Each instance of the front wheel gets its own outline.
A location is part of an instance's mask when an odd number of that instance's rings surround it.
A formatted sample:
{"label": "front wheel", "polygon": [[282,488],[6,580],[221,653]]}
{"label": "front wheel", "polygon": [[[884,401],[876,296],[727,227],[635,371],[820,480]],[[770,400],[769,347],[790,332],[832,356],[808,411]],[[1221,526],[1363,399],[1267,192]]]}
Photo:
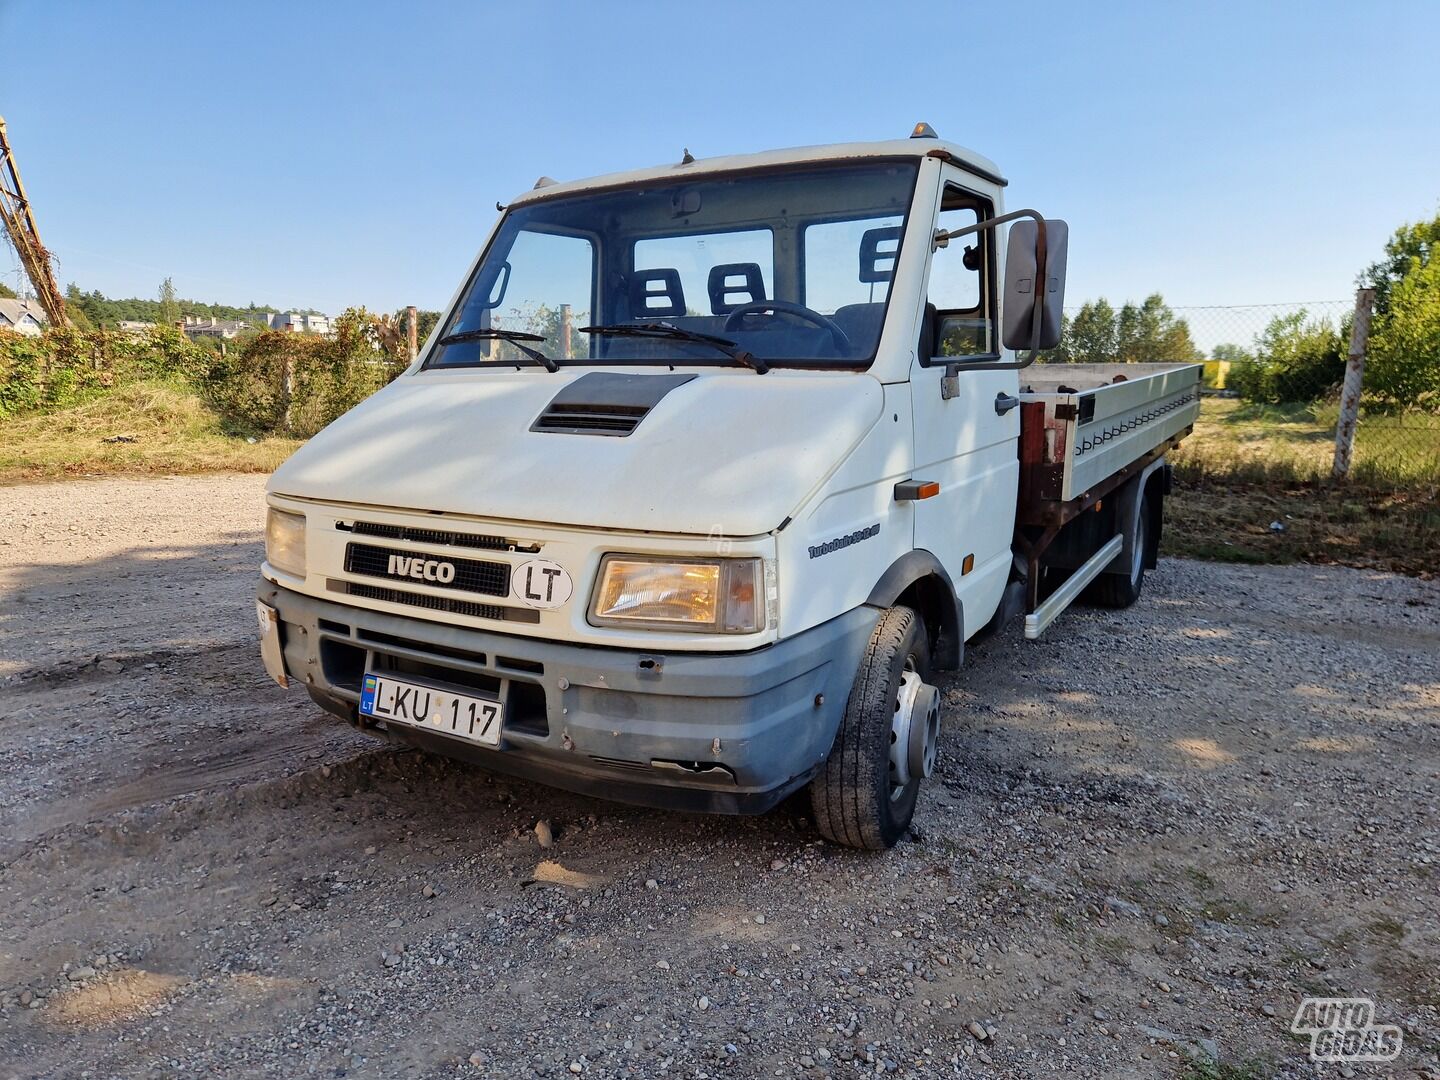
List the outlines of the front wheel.
{"label": "front wheel", "polygon": [[911,608],[901,606],[888,609],[878,622],[860,664],[837,736],[827,761],[811,784],[812,807],[818,829],[828,840],[856,848],[881,851],[894,845],[911,825],[921,781],[933,772],[939,729],[939,692],[928,681],[931,649],[923,619]]}

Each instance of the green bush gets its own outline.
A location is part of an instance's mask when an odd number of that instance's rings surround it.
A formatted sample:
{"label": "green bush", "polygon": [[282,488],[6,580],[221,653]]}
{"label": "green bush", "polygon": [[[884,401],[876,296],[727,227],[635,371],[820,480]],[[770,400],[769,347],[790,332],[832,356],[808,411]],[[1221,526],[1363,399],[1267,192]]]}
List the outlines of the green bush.
{"label": "green bush", "polygon": [[38,410],[46,411],[77,404],[119,385],[145,379],[192,379],[204,369],[205,352],[174,328],[158,327],[141,336],[112,331],[67,327],[48,330],[37,338],[0,330],[0,418]]}
{"label": "green bush", "polygon": [[1308,321],[1304,309],[1272,319],[1256,339],[1253,361],[1234,363],[1227,379],[1227,387],[1236,391],[1246,400],[1266,404],[1315,401],[1333,393],[1343,380],[1346,363],[1345,326],[1337,328],[1327,320]]}
{"label": "green bush", "polygon": [[221,413],[246,429],[309,437],[389,382],[405,367],[378,347],[373,317],[362,308],[346,312],[336,320],[334,334],[328,338],[277,331],[262,332],[221,356],[212,357],[200,381],[202,390]]}
{"label": "green bush", "polygon": [[1440,410],[1440,260],[1433,260],[1422,266],[1417,258],[1411,268],[1390,290],[1388,311],[1378,316],[1371,339],[1365,377],[1366,390],[1393,406]]}
{"label": "green bush", "polygon": [[157,379],[195,386],[230,426],[248,433],[280,433],[308,437],[389,382],[405,365],[379,347],[375,318],[361,308],[338,317],[332,337],[268,331],[227,343],[223,349],[211,342],[192,342],[175,328],[157,327],[142,335],[70,327],[49,330],[37,338],[0,330],[0,418],[65,408],[124,385]]}

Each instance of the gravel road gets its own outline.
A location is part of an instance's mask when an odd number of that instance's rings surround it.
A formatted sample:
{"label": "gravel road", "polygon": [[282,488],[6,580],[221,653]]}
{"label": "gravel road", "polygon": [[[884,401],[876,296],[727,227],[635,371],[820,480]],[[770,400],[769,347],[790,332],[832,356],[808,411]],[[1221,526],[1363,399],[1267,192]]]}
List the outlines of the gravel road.
{"label": "gravel road", "polygon": [[964,671],[947,679],[939,779],[922,796],[913,837],[885,856],[864,855],[817,843],[799,798],[760,819],[687,818],[572,796],[367,741],[264,678],[252,639],[262,478],[209,477],[0,487],[0,1077],[719,1077],[1099,1077],[1220,1076],[1185,1065],[1191,1055],[1264,1062],[1260,1075],[1321,1076],[1288,1026],[1303,995],[1364,996],[1405,1038],[1393,1075],[1440,1077],[1440,584],[1345,568],[1246,568],[1166,559],[1128,612],[1074,610],[1036,645],[1012,633],[971,649]]}

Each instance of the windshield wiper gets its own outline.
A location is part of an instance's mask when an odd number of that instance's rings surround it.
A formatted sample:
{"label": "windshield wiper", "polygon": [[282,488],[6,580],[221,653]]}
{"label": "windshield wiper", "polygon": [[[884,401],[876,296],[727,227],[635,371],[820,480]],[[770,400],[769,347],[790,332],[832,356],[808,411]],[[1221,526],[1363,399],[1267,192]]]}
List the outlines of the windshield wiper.
{"label": "windshield wiper", "polygon": [[683,329],[666,323],[631,323],[587,326],[579,329],[579,333],[602,334],[659,338],[688,341],[710,345],[736,362],[761,374],[767,373],[769,368],[765,361],[738,347],[737,343],[728,339]]}
{"label": "windshield wiper", "polygon": [[523,332],[493,328],[483,328],[456,332],[442,337],[437,341],[437,345],[444,346],[472,341],[495,339],[512,344],[515,348],[540,364],[549,372],[556,373],[559,369],[557,362],[543,353],[524,344],[526,341],[538,342],[548,341],[547,337]]}

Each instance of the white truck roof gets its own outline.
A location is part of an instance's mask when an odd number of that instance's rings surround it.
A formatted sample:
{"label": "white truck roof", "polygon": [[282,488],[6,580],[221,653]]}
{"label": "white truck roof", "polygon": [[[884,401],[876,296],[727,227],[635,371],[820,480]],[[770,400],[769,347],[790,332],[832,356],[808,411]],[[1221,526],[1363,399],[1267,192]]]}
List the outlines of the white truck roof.
{"label": "white truck roof", "polygon": [[511,206],[527,203],[533,200],[659,180],[793,164],[869,158],[924,157],[931,154],[949,158],[959,165],[1001,186],[1007,184],[995,163],[970,149],[937,138],[912,137],[881,141],[844,143],[774,150],[754,154],[731,155],[680,162],[562,182],[542,177],[536,187],[512,199]]}

